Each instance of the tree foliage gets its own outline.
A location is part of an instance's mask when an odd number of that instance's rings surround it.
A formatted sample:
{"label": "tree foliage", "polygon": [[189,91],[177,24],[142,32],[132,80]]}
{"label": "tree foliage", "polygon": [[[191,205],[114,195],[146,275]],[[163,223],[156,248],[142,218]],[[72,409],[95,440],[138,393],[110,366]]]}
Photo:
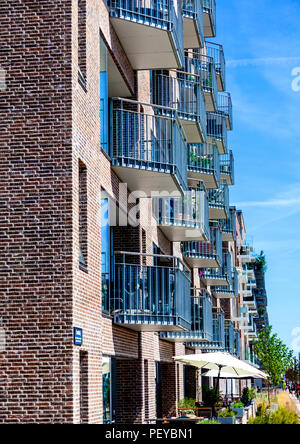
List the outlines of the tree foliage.
{"label": "tree foliage", "polygon": [[276,386],[280,384],[285,373],[293,364],[293,353],[281,340],[273,331],[272,327],[268,327],[261,330],[255,343],[255,351],[265,370],[269,377],[269,383]]}

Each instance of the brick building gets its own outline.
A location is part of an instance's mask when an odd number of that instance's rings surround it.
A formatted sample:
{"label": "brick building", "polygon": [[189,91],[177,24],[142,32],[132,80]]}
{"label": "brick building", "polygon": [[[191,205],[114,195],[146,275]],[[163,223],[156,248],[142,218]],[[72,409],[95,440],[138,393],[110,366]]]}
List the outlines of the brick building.
{"label": "brick building", "polygon": [[[0,65],[5,74],[5,88],[1,89],[0,188],[1,192],[0,325],[6,344],[0,350],[0,422],[43,423],[142,423],[160,416],[176,414],[178,400],[186,396],[196,397],[196,373],[194,369],[174,362],[173,356],[202,351],[224,350],[248,360],[255,309],[248,300],[250,280],[247,275],[247,264],[252,260],[247,250],[242,214],[229,204],[229,186],[234,184],[233,155],[228,146],[227,131],[232,129],[232,108],[230,94],[226,92],[225,60],[222,46],[208,41],[216,35],[216,0],[159,1],[155,0],[42,0],[35,2],[10,0],[0,5]],[[74,344],[74,327],[82,334],[82,343]]]}

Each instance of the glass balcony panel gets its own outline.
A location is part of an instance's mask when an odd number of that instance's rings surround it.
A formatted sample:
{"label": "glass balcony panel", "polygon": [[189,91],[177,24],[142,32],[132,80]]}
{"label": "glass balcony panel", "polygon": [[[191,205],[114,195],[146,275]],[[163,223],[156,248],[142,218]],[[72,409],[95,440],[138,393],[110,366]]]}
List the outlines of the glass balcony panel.
{"label": "glass balcony panel", "polygon": [[233,322],[230,320],[225,320],[225,348],[226,352],[231,353],[229,354],[234,354],[235,348],[235,335]]}
{"label": "glass balcony panel", "polygon": [[188,144],[188,175],[189,183],[191,184],[196,181],[202,181],[207,189],[215,189],[219,188],[220,184],[220,157],[216,145],[209,143],[204,144]]}
{"label": "glass balcony panel", "polygon": [[220,229],[217,227],[210,227],[210,240],[207,242],[183,242],[181,247],[183,256],[185,261],[189,266],[193,268],[212,267],[216,268],[221,266],[222,262],[222,235]]}
{"label": "glass balcony panel", "polygon": [[211,42],[206,42],[205,53],[209,56],[213,58],[216,68],[218,84],[218,87],[219,91],[225,91],[226,89],[226,66],[224,53],[223,46],[219,44]]}
{"label": "glass balcony panel", "polygon": [[167,113],[169,107],[177,111],[178,117],[184,130],[186,137],[188,143],[200,143],[206,141],[206,110],[204,98],[199,78],[193,75],[178,71],[170,71],[168,76],[159,72],[153,72],[153,102],[158,105],[164,106]]}
{"label": "glass balcony panel", "polygon": [[210,220],[227,219],[229,218],[229,192],[228,185],[224,184],[218,189],[210,189],[207,191],[208,195],[209,212],[209,216]]}
{"label": "glass balcony panel", "polygon": [[187,147],[184,134],[177,116],[176,112],[169,109],[169,115],[160,107],[127,100],[115,99],[112,103],[112,124],[111,147],[112,166],[122,181],[128,184],[128,188],[132,191],[141,190],[151,197],[151,193],[165,191],[170,193],[177,192],[180,196],[187,188]]}
{"label": "glass balcony panel", "polygon": [[[190,272],[178,258],[166,256],[154,256],[120,252],[114,254],[114,270],[113,297],[111,303],[111,313],[116,324],[125,325],[129,328],[139,331],[182,331],[191,329],[190,286]],[[141,255],[148,264],[141,264]]]}
{"label": "glass balcony panel", "polygon": [[215,37],[216,35],[216,1],[214,0],[203,0],[204,23],[204,36],[207,37]]}
{"label": "glass balcony panel", "polygon": [[217,106],[218,112],[225,116],[226,120],[227,131],[228,130],[232,130],[233,128],[233,121],[232,102],[230,93],[226,92],[219,92],[218,95],[218,104]]}
{"label": "glass balcony panel", "polygon": [[239,329],[235,329],[234,332],[235,337],[234,350],[234,354],[237,358],[241,358],[241,340],[240,331]]}
{"label": "glass balcony panel", "polygon": [[184,64],[184,50],[183,19],[180,6],[177,0],[108,0],[111,20],[115,30],[131,64],[133,69],[140,70],[181,68]]}
{"label": "glass balcony panel", "polygon": [[227,150],[227,134],[226,119],[223,115],[215,113],[207,113],[207,141],[213,143],[215,142],[218,148],[220,154],[226,154]]}
{"label": "glass balcony panel", "polygon": [[222,236],[223,242],[233,242],[235,241],[237,237],[236,230],[235,208],[231,207],[229,210],[229,218],[223,221],[222,226]]}
{"label": "glass balcony panel", "polygon": [[217,84],[217,80],[215,66],[212,58],[202,54],[198,51],[194,50],[193,52],[185,52],[185,72],[193,74],[199,77],[199,80],[201,84],[204,95],[205,103],[207,112],[217,112],[218,97]]}
{"label": "glass balcony panel", "polygon": [[152,200],[153,204],[153,214],[157,221],[158,225],[168,239],[173,242],[178,242],[190,239],[190,240],[199,239],[208,240],[210,234],[209,230],[208,207],[207,196],[205,190],[192,189],[185,193],[184,198],[155,198]]}
{"label": "glass balcony panel", "polygon": [[212,303],[211,297],[206,290],[200,290],[192,289],[191,308],[191,315],[192,323],[191,330],[187,332],[164,332],[160,334],[162,339],[167,339],[170,341],[175,342],[200,341],[198,342],[207,341],[212,341],[213,337],[213,326]]}
{"label": "glass balcony panel", "polygon": [[203,5],[202,0],[184,0],[182,4],[182,9],[184,25],[184,48],[196,48],[203,47],[204,43],[204,20]]}

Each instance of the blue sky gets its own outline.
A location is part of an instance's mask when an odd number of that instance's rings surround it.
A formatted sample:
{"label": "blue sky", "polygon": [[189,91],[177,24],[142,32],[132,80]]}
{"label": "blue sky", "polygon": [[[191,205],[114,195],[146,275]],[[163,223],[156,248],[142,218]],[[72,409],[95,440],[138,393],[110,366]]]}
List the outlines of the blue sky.
{"label": "blue sky", "polygon": [[231,189],[231,201],[243,210],[247,229],[247,235],[254,238],[254,245],[257,252],[264,249],[268,263],[267,282],[270,322],[281,337],[289,346],[297,346],[300,353],[300,306],[299,302],[300,264],[300,232],[299,228],[300,202],[300,92],[295,92],[292,87],[292,70],[296,67],[300,67],[300,0],[217,0],[217,37],[215,41],[223,44],[227,63],[227,89],[232,93],[234,117],[234,131],[229,134],[229,142],[234,151],[236,186]]}

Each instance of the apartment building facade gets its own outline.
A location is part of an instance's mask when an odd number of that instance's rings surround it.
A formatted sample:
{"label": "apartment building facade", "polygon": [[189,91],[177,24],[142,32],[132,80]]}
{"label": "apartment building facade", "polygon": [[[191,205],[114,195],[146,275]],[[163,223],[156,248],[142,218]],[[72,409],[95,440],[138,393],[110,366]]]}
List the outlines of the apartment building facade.
{"label": "apartment building facade", "polygon": [[226,90],[226,73],[223,47],[209,40],[216,36],[216,0],[141,0],[44,0],[33,6],[17,0],[5,2],[5,17],[1,13],[2,67],[6,73],[6,90],[1,92],[4,105],[1,112],[1,195],[2,215],[0,325],[5,335],[5,347],[1,351],[0,422],[91,423],[141,423],[176,414],[178,401],[185,396],[197,397],[201,383],[194,368],[173,362],[174,355],[224,350],[246,361],[252,355],[251,342],[256,333],[254,319],[257,313],[251,301],[255,278],[247,265],[253,260],[247,249],[243,216],[229,202],[229,187],[234,184],[234,156],[228,145],[227,132],[233,129],[231,97]]}

